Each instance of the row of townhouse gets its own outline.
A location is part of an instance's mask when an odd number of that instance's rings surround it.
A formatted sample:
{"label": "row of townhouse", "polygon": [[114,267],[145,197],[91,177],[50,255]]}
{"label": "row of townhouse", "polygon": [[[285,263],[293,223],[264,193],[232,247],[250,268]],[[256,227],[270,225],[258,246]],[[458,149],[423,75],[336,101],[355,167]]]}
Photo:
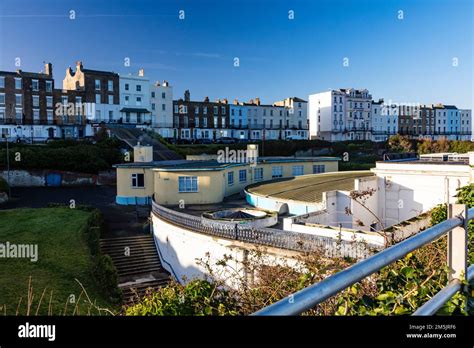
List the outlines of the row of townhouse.
{"label": "row of townhouse", "polygon": [[[167,82],[150,85],[142,69],[137,76],[121,76],[113,72],[84,69],[82,62],[77,62],[75,70],[67,68],[61,89],[55,87],[51,62],[46,64],[43,72],[38,73],[26,72],[19,70],[15,72],[0,71],[0,132],[3,137],[8,137],[11,141],[28,140],[32,142],[45,140],[51,138],[80,138],[92,136],[102,124],[111,124],[137,126],[152,126],[152,122],[158,117],[171,119],[172,99],[172,91]],[[159,107],[150,110],[150,100],[159,95],[159,103],[155,102]],[[167,110],[165,116],[161,110]]]}
{"label": "row of townhouse", "polygon": [[176,138],[188,140],[205,139],[214,140],[222,138],[231,138],[239,140],[257,140],[308,139],[307,102],[301,98],[291,97],[270,105],[262,105],[259,98],[245,102],[240,102],[236,99],[231,105],[226,98],[212,103],[207,96],[203,101],[191,101],[189,91],[186,91],[184,97],[173,102],[173,128],[177,130]]}
{"label": "row of townhouse", "polygon": [[472,140],[472,110],[460,109],[453,105],[435,104],[428,105],[384,103],[384,99],[374,100],[367,89],[350,89],[337,89],[315,94],[309,96],[308,114],[309,120],[310,138],[332,141],[359,140],[385,141],[391,136],[397,134],[404,135],[414,138],[428,138],[435,140],[443,137],[452,140]]}
{"label": "row of townhouse", "polygon": [[259,97],[245,104],[235,101],[230,105],[226,99],[210,102],[208,97],[203,101],[191,101],[189,91],[185,92],[184,98],[173,100],[173,89],[167,81],[151,83],[142,68],[137,75],[120,75],[114,72],[86,69],[79,60],[74,69],[70,67],[66,70],[61,89],[55,87],[51,62],[47,63],[43,72],[35,73],[18,70],[14,72],[0,71],[0,126],[1,134],[8,137],[11,141],[28,140],[32,142],[45,140],[49,138],[80,138],[93,136],[103,124],[112,127],[137,127],[153,129],[163,137],[188,140],[205,139],[214,140],[225,137],[240,139],[308,139],[307,102],[299,98],[288,98],[270,105],[261,105]]}

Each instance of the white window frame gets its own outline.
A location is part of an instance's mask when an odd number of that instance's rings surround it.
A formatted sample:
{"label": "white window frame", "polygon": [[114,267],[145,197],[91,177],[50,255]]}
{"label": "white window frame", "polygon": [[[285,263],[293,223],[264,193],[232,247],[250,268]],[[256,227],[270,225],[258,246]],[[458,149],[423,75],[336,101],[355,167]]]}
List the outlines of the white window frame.
{"label": "white window frame", "polygon": [[254,181],[263,181],[263,168],[254,168]]}
{"label": "white window frame", "polygon": [[39,91],[39,80],[37,79],[32,79],[32,91]]}
{"label": "white window frame", "polygon": [[48,108],[52,108],[53,106],[53,97],[51,96],[46,96],[46,107]]}
{"label": "white window frame", "polygon": [[304,166],[302,165],[296,165],[292,166],[292,174],[293,176],[297,176],[304,175]]}
{"label": "white window frame", "polygon": [[15,89],[17,90],[21,90],[22,88],[22,78],[15,78]]}
{"label": "white window frame", "polygon": [[95,90],[100,90],[101,88],[101,81],[99,79],[95,79]]}
{"label": "white window frame", "polygon": [[[145,180],[144,173],[135,173],[131,174],[131,187],[134,188],[144,188],[145,186]],[[143,177],[143,184],[141,187],[139,184],[139,176]]]}
{"label": "white window frame", "polygon": [[245,169],[241,169],[243,170],[239,170],[239,182],[242,183],[247,181],[247,170]]}
{"label": "white window frame", "polygon": [[53,92],[53,82],[49,80],[47,80],[46,83],[45,89],[46,87],[46,92],[50,93]]}
{"label": "white window frame", "polygon": [[272,166],[272,178],[282,178],[283,176],[283,166]]}
{"label": "white window frame", "polygon": [[183,193],[188,193],[199,192],[198,180],[198,176],[179,176],[178,179],[178,192]]}
{"label": "white window frame", "polygon": [[234,184],[234,173],[233,171],[229,171],[227,174],[227,182],[228,186],[233,186]]}
{"label": "white window frame", "polygon": [[313,174],[325,173],[325,165],[317,164],[318,165],[313,164],[312,169],[313,167]]}
{"label": "white window frame", "polygon": [[109,92],[113,92],[113,82],[112,80],[108,80],[108,90]]}

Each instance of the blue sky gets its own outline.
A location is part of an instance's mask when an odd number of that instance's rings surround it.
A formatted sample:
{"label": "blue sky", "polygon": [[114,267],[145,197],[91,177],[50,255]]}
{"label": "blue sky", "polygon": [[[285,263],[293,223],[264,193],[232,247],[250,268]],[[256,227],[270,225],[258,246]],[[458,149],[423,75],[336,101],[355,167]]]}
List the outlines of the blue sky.
{"label": "blue sky", "polygon": [[[259,96],[265,104],[291,96],[306,98],[309,94],[333,88],[353,87],[369,89],[374,97],[399,102],[441,102],[471,109],[473,97],[473,6],[470,0],[378,0],[298,1],[242,0],[236,1],[184,0],[136,1],[48,0],[1,0],[0,5],[0,70],[16,70],[14,58],[21,57],[21,70],[40,71],[44,61],[52,61],[57,87],[61,87],[66,68],[81,59],[86,68],[110,70],[123,74],[134,73],[142,66],[151,80],[168,80],[174,87],[175,98],[181,97],[185,89],[190,89],[192,99],[201,100],[207,95],[213,100],[219,98],[246,100]],[[69,10],[76,11],[76,20],[69,19]],[[179,10],[185,10],[185,20],[178,19]],[[294,10],[294,20],[288,20],[288,10]],[[130,57],[131,67],[124,67],[125,57]],[[234,67],[234,57],[240,58],[240,67]],[[343,57],[349,58],[349,67],[343,67]],[[397,19],[399,10],[403,10],[404,20]],[[459,66],[453,67],[453,57],[458,58]]]}

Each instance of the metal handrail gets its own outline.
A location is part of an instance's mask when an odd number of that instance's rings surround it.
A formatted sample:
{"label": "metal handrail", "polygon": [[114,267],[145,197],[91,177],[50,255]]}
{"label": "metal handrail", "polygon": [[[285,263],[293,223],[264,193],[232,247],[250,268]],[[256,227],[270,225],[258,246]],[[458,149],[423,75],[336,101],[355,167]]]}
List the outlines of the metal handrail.
{"label": "metal handrail", "polygon": [[[409,253],[443,236],[455,228],[463,225],[466,221],[461,217],[453,217],[427,229],[422,232],[355,264],[348,268],[329,277],[318,283],[314,284],[252,314],[255,315],[298,315],[314,307],[318,304],[368,276],[378,271],[382,268],[400,259]],[[468,221],[474,219],[474,208],[470,208],[467,213],[466,220]]]}
{"label": "metal handrail", "polygon": [[378,250],[381,246],[369,243],[357,243],[353,241],[339,240],[331,237],[302,233],[296,233],[272,228],[254,227],[250,227],[245,225],[222,223],[218,221],[203,221],[202,217],[187,214],[170,209],[162,206],[153,201],[152,204],[152,212],[162,220],[194,232],[229,239],[256,244],[280,248],[289,250],[309,252],[319,250],[325,250],[327,256],[347,256],[359,259],[365,258],[371,254],[372,250]]}
{"label": "metal handrail", "polygon": [[[433,315],[451,298],[462,288],[462,282],[458,279],[453,279],[447,286],[440,291],[427,302],[415,311],[412,315],[415,316],[424,316]],[[474,264],[468,268],[467,280],[468,282],[474,280]]]}

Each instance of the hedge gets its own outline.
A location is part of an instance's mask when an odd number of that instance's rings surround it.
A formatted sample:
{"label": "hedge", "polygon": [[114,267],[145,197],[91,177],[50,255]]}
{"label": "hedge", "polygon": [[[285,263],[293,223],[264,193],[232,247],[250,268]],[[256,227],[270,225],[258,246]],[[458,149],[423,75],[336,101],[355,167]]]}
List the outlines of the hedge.
{"label": "hedge", "polygon": [[[123,157],[120,152],[119,147],[114,143],[109,143],[93,144],[85,142],[72,143],[69,141],[62,141],[57,144],[54,141],[51,145],[43,146],[21,145],[14,145],[9,149],[10,169],[38,170],[45,169],[49,169],[88,173],[95,174],[102,170],[108,170],[115,164],[123,162]],[[7,169],[6,150],[4,147],[0,150],[0,169]]]}

